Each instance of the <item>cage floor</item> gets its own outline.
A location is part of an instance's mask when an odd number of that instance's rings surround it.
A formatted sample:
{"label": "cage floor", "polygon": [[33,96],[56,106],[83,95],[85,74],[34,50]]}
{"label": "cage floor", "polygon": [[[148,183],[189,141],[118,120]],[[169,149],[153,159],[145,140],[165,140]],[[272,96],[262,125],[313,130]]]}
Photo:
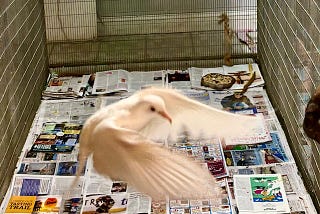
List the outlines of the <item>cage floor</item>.
{"label": "cage floor", "polygon": [[[90,158],[87,164],[86,169],[78,184],[69,194],[65,194],[74,179],[77,166],[78,149],[76,142],[80,132],[81,126],[87,118],[100,108],[120,100],[129,94],[123,93],[113,96],[73,99],[43,100],[40,106],[20,157],[15,174],[7,194],[1,206],[1,212],[3,212],[9,200],[11,195],[37,195],[37,200],[44,202],[49,198],[56,201],[53,213],[77,213],[89,213],[96,212],[99,207],[99,200],[104,200],[110,196],[113,201],[113,210],[123,214],[148,213],[154,214],[159,213],[202,213],[206,214],[221,213],[235,213],[235,209],[244,209],[238,198],[239,193],[234,181],[235,175],[250,175],[257,179],[262,173],[271,178],[273,174],[280,174],[283,187],[274,197],[278,197],[285,193],[286,198],[282,198],[292,212],[305,213],[316,213],[311,199],[304,186],[283,131],[264,89],[256,87],[246,92],[246,96],[253,105],[236,113],[259,113],[263,114],[271,136],[270,141],[253,145],[225,146],[220,139],[212,139],[207,141],[179,139],[176,144],[170,145],[173,149],[183,151],[202,162],[217,179],[218,183],[224,190],[220,201],[207,199],[191,200],[184,200],[168,199],[164,201],[154,201],[149,197],[138,192],[131,186],[122,181],[113,181],[97,174],[93,168]],[[199,90],[191,92],[189,81],[174,81],[167,83],[171,87],[180,88],[183,93],[204,103],[217,108],[222,108],[222,99],[230,95],[230,91],[216,93]],[[36,145],[45,138],[55,135],[55,147],[46,147],[46,152],[40,151]],[[254,207],[256,202],[249,200],[250,196],[241,198]],[[147,82],[139,81],[134,83],[141,87]],[[136,76],[140,79],[144,75],[137,71]],[[268,199],[268,205],[278,202]],[[281,206],[273,209],[282,210]],[[155,72],[157,79],[159,78],[158,72]],[[61,149],[58,154],[55,149]],[[94,203],[90,203],[93,199]]]}

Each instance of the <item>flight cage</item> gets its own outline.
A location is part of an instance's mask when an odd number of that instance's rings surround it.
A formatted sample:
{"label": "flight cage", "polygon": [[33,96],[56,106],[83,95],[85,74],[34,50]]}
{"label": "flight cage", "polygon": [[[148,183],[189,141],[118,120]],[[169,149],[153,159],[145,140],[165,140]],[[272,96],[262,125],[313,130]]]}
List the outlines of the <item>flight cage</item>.
{"label": "flight cage", "polygon": [[258,62],[266,82],[266,89],[290,142],[291,149],[307,188],[310,192],[316,206],[320,208],[320,169],[318,165],[320,158],[319,145],[306,137],[302,129],[302,122],[306,105],[319,82],[320,74],[320,58],[319,54],[320,34],[320,4],[318,0],[294,0],[288,1],[266,0],[155,0],[151,1],[143,0],[132,1],[128,0],[34,0],[22,1],[8,0],[0,7],[0,51],[1,55],[0,72],[1,76],[0,83],[4,92],[1,99],[0,127],[1,133],[1,162],[0,178],[1,196],[3,196],[10,181],[11,175],[38,106],[48,72],[52,72],[62,75],[77,75],[118,68],[130,71],[148,71],[164,69],[185,69],[189,67],[214,67],[224,65],[229,59],[234,64]]}

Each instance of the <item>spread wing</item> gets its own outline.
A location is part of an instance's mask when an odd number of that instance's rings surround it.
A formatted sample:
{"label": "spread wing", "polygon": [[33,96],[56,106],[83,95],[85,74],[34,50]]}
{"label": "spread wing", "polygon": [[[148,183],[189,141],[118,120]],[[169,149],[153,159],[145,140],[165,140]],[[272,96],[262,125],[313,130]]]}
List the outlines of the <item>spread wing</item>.
{"label": "spread wing", "polygon": [[[170,131],[170,135],[172,139],[176,139],[177,136],[184,132],[188,132],[188,134],[194,137],[239,137],[247,135],[257,127],[261,127],[262,122],[262,118],[260,117],[236,114],[214,108],[191,99],[172,89],[158,88],[149,88],[151,89],[146,89],[139,92],[141,96],[148,94],[159,95],[165,102],[167,111],[172,119],[172,123]],[[156,136],[158,132],[169,129],[169,124],[160,123],[159,121],[154,121],[142,131],[142,134],[148,137],[157,139],[160,136]]]}
{"label": "spread wing", "polygon": [[95,129],[91,136],[96,140],[92,143],[93,159],[93,165],[98,173],[116,180],[122,180],[133,186],[139,191],[147,194],[155,199],[164,199],[165,195],[169,195],[172,198],[201,198],[206,197],[215,198],[220,194],[220,190],[216,185],[214,177],[210,175],[209,171],[199,164],[192,160],[184,154],[173,152],[148,140],[136,132],[126,129],[112,127],[108,124],[101,122]]}

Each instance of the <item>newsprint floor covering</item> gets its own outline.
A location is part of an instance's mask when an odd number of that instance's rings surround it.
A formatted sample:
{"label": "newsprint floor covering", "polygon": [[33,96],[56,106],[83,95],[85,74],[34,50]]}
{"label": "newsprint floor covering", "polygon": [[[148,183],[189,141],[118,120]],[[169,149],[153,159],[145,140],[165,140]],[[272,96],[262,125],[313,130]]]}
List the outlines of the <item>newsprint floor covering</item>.
{"label": "newsprint floor covering", "polygon": [[[11,185],[1,206],[1,212],[42,213],[123,213],[131,214],[148,213],[194,214],[199,213],[207,214],[238,213],[317,213],[300,177],[285,136],[263,86],[264,81],[256,64],[244,64],[230,67],[204,68],[190,68],[186,70],[168,70],[141,72],[130,72],[123,70],[113,70],[75,77],[59,77],[51,75],[47,88],[43,93],[43,99],[19,160]],[[179,150],[203,163],[217,180],[224,192],[221,200],[204,199],[200,200],[178,200],[169,198],[165,201],[155,201],[146,195],[138,192],[124,181],[115,181],[102,177],[95,172],[89,159],[79,183],[68,195],[64,194],[74,180],[77,167],[78,139],[84,121],[98,109],[124,98],[141,88],[154,85],[175,88],[190,97],[211,106],[240,114],[257,114],[264,118],[264,122],[246,138],[238,139],[191,139],[184,135],[175,142],[165,142],[172,150]],[[234,77],[236,81],[229,89],[216,91],[201,84],[202,77],[210,73],[217,73]],[[244,95],[238,93],[248,81],[251,71],[256,71],[256,78]],[[228,146],[228,140],[237,142],[238,146]]]}

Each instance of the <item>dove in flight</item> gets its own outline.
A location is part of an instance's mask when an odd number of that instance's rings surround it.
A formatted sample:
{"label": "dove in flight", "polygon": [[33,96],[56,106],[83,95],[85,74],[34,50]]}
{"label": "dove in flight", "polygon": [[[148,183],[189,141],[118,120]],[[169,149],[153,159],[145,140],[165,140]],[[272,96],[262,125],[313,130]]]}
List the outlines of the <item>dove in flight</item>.
{"label": "dove in flight", "polygon": [[244,134],[258,123],[261,118],[235,114],[213,108],[184,96],[174,89],[158,88],[148,88],[137,92],[131,96],[103,108],[88,118],[84,125],[80,135],[79,164],[77,178],[82,170],[88,157],[92,154],[93,166],[98,173],[111,179],[125,181],[139,191],[147,194],[153,198],[163,198],[167,196],[174,198],[189,198],[214,197],[220,194],[220,189],[217,185],[214,178],[208,170],[195,161],[183,154],[171,151],[154,140],[174,139],[187,131],[189,135],[197,137],[201,136],[212,137],[234,136]]}

